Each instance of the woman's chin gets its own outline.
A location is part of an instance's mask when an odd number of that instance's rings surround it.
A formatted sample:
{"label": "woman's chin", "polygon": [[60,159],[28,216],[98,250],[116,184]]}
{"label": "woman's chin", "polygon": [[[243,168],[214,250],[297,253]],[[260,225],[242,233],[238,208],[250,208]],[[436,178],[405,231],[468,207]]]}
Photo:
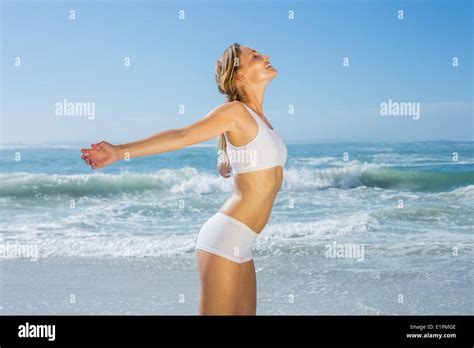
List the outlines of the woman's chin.
{"label": "woman's chin", "polygon": [[269,81],[273,79],[278,75],[278,71],[276,69],[272,69],[272,70],[269,75]]}

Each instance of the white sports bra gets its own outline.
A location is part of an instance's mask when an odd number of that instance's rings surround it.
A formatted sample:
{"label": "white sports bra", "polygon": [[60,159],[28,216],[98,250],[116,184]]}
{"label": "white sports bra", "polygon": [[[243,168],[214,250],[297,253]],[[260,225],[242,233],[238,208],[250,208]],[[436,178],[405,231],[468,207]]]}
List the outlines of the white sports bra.
{"label": "white sports bra", "polygon": [[258,131],[255,138],[245,145],[241,146],[235,146],[230,143],[225,133],[224,134],[227,144],[227,153],[232,169],[232,174],[238,174],[266,169],[278,166],[284,167],[287,159],[287,149],[285,144],[275,129],[269,128],[259,116],[251,109],[245,103],[241,102],[250,113],[256,121],[258,126]]}

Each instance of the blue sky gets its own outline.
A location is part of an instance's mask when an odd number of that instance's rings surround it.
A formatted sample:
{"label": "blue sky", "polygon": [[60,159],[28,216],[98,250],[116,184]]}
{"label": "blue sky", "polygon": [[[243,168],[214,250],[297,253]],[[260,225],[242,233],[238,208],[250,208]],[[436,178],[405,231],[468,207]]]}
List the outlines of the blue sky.
{"label": "blue sky", "polygon": [[[137,140],[170,128],[177,128],[197,121],[225,100],[217,91],[213,73],[215,60],[229,44],[238,42],[268,55],[279,74],[268,86],[264,101],[264,113],[286,142],[335,140],[350,141],[473,140],[472,1],[466,1],[224,1],[3,1],[1,8],[2,36],[1,64],[2,96],[1,138],[3,143],[80,142],[89,143],[104,140],[116,143]],[[417,121],[410,117],[381,117],[379,104],[388,100],[420,103],[421,115]],[[73,102],[95,102],[95,119],[84,117],[63,117],[55,115],[55,104],[66,99]],[[131,57],[131,67],[123,67],[124,57]],[[459,67],[452,67],[452,57],[459,57]],[[404,20],[397,19],[397,10],[404,10]],[[69,20],[69,10],[75,10],[76,20]],[[185,21],[178,18],[179,10],[185,10]],[[21,67],[15,67],[15,57],[21,57]],[[343,57],[349,57],[349,67],[343,67]],[[294,10],[294,20],[288,19],[288,10]],[[178,113],[180,104],[185,105],[185,114]],[[295,109],[295,114],[287,113],[290,103]]]}

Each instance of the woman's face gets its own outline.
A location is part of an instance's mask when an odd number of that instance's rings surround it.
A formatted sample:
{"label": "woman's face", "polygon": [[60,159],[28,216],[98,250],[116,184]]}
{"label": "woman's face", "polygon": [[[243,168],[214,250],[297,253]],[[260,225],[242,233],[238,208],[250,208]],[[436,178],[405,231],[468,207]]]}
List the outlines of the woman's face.
{"label": "woman's face", "polygon": [[270,82],[277,74],[277,70],[271,66],[269,60],[269,56],[263,55],[254,49],[250,47],[242,46],[241,51],[239,63],[239,70],[246,78],[246,82],[259,83],[266,82]]}

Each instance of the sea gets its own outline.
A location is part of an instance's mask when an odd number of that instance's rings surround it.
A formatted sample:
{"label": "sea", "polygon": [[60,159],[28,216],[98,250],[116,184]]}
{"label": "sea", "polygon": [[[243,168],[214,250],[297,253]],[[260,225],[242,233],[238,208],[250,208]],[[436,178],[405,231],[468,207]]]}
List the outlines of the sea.
{"label": "sea", "polygon": [[[253,250],[257,279],[257,315],[423,315],[474,314],[473,288],[474,224],[474,141],[384,142],[329,142],[287,143],[288,155],[282,188],[277,197],[269,222],[259,236]],[[217,171],[217,144],[201,144],[172,152],[122,161],[94,171],[81,160],[80,149],[91,144],[2,145],[0,151],[0,314],[196,314],[199,286],[195,261],[194,246],[199,229],[222,205],[232,192],[233,178],[222,178]]]}

